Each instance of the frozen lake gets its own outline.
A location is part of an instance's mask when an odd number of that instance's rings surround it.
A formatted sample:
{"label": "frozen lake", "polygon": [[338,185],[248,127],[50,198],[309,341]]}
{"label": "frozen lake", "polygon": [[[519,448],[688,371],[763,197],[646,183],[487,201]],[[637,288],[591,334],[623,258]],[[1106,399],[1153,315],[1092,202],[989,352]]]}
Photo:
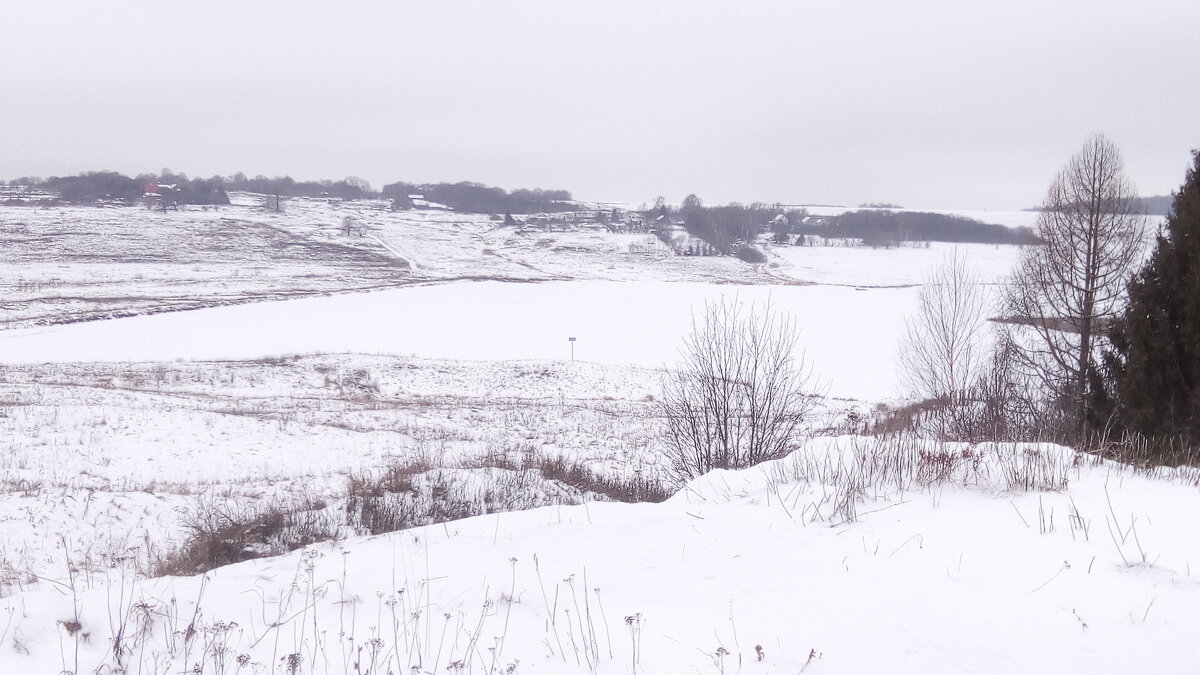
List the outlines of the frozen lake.
{"label": "frozen lake", "polygon": [[769,302],[796,320],[808,361],[832,396],[876,400],[897,396],[895,354],[902,317],[915,304],[918,288],[858,288],[837,286],[745,286],[640,281],[621,283],[596,281],[527,284],[495,282],[460,283],[214,308],[0,333],[0,363],[241,359],[320,352],[361,352],[472,360],[571,359],[570,337],[575,337],[575,359],[590,362],[659,366],[676,363],[685,336],[691,331],[693,312],[699,317],[706,303],[726,298],[755,303]]}

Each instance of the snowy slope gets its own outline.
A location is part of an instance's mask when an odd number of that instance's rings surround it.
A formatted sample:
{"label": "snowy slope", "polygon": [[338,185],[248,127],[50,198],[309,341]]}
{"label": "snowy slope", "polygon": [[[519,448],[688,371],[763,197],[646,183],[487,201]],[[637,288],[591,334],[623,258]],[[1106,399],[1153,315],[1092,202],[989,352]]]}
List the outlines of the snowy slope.
{"label": "snowy slope", "polygon": [[[0,266],[0,328],[27,327],[336,293],[466,280],[546,281],[551,280],[654,281],[754,284],[832,283],[870,286],[919,282],[919,275],[888,281],[894,270],[925,268],[944,253],[913,249],[892,254],[859,250],[773,248],[768,264],[750,265],[731,257],[676,256],[651,234],[611,232],[599,224],[579,223],[551,232],[506,227],[484,215],[434,211],[390,211],[383,202],[333,202],[310,199],[289,200],[280,214],[262,208],[256,195],[235,195],[234,205],[163,213],[136,208],[108,209],[77,207],[36,208],[0,206],[0,243],[10,264]],[[1002,247],[980,256],[991,277],[989,259],[1015,258],[1015,247]]]}
{"label": "snowy slope", "polygon": [[[0,487],[0,673],[351,673],[1195,672],[1200,611],[1200,538],[1194,534],[1200,478],[1195,470],[1138,472],[1051,446],[945,446],[903,438],[831,437],[898,395],[894,357],[900,326],[928,272],[953,246],[890,249],[770,247],[767,264],[674,256],[652,238],[586,228],[522,234],[483,217],[440,212],[391,213],[380,204],[295,200],[277,215],[244,200],[219,212],[0,209],[0,239],[19,264],[0,266]],[[199,577],[148,577],[146,572],[182,545],[202,509],[301,508],[339,520],[352,479],[418,461],[486,491],[502,472],[497,457],[564,456],[606,476],[662,476],[664,443],[657,404],[662,366],[674,362],[695,313],[721,297],[771,304],[798,323],[806,355],[826,394],[793,456],[752,470],[710,473],[663,504],[552,506],[316,545],[282,556],[221,567]],[[992,289],[1018,256],[1016,247],[957,247]],[[530,481],[530,504],[595,500],[599,495],[543,478]],[[46,326],[125,314],[157,315]],[[1011,214],[1005,224],[1027,224],[1031,214]]]}
{"label": "snowy slope", "polygon": [[[1116,466],[1074,465],[1071,451],[1044,445],[1031,450],[1061,459],[1071,486],[1051,493],[1015,490],[986,471],[972,480],[878,489],[849,524],[830,515],[835,485],[797,480],[799,456],[751,470],[710,475],[664,504],[555,507],[481,517],[399,533],[318,546],[283,557],[234,565],[199,577],[138,580],[73,595],[67,588],[0,599],[0,616],[8,616],[0,662],[7,672],[90,671],[112,661],[113,634],[122,629],[122,661],[134,672],[178,672],[200,663],[204,672],[268,671],[325,672],[713,673],[880,672],[908,673],[1109,672],[1188,673],[1200,662],[1200,582],[1190,570],[1200,559],[1192,519],[1200,500],[1195,484],[1145,477]],[[814,441],[801,455],[819,459],[871,441],[845,438]],[[998,456],[1027,448],[988,448],[985,466],[999,472]]]}

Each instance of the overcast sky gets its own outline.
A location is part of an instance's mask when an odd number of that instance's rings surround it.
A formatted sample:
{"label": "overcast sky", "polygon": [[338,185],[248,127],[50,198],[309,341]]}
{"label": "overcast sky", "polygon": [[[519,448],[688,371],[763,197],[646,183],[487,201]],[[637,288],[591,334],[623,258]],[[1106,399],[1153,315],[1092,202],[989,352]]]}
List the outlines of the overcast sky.
{"label": "overcast sky", "polygon": [[693,192],[709,203],[755,200],[848,205],[881,200],[913,207],[1012,209],[1038,204],[1054,174],[1093,132],[1103,132],[1123,150],[1129,175],[1144,194],[1167,193],[1182,183],[1192,148],[1200,147],[1200,9],[1198,0],[946,2],[877,0],[713,2],[580,1],[288,2],[59,2],[5,3],[0,16],[0,179],[109,169],[131,174],[168,168],[197,177],[242,172],[309,179],[360,176],[374,184],[471,180],[504,187],[566,188],[578,198],[650,202],[659,194],[674,202]]}

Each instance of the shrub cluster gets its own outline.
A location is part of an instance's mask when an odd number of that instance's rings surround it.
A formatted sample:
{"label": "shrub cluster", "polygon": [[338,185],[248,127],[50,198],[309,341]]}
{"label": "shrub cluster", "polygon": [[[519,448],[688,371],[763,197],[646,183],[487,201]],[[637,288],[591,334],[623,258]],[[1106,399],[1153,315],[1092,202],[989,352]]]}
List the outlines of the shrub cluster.
{"label": "shrub cluster", "polygon": [[506,453],[496,453],[464,462],[456,467],[436,467],[422,459],[400,462],[378,471],[357,473],[349,478],[337,508],[309,498],[257,507],[240,502],[200,500],[185,517],[186,542],[179,549],[161,558],[154,567],[155,574],[188,575],[247,560],[280,554],[311,544],[353,534],[378,534],[487,514],[522,510],[556,504],[579,504],[587,501],[662,502],[672,493],[658,478],[639,472],[626,476],[597,473],[580,462],[563,457],[526,452],[515,458]]}

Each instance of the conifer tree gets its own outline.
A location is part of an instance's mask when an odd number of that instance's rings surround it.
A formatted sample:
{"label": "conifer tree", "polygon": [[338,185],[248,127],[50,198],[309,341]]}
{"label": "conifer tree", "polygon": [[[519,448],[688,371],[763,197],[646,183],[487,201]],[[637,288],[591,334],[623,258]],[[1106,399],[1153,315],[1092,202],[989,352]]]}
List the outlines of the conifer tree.
{"label": "conifer tree", "polygon": [[1106,357],[1117,421],[1126,429],[1159,440],[1180,440],[1193,447],[1200,442],[1200,152],[1194,152],[1192,165],[1182,187],[1175,197],[1165,230],[1158,236],[1156,248],[1145,266],[1129,284],[1129,303],[1125,312],[1114,324],[1111,334],[1112,347]]}

